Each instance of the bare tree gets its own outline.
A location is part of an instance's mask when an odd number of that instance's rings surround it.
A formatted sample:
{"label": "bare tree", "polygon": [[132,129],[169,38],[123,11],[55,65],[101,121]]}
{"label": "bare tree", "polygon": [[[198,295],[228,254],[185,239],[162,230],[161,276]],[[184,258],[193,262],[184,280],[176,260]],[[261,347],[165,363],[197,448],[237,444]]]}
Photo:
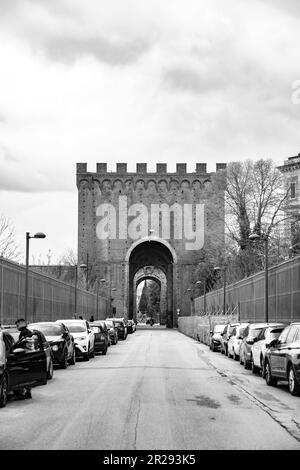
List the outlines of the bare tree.
{"label": "bare tree", "polygon": [[58,264],[61,265],[66,265],[75,266],[77,263],[77,255],[73,249],[72,248],[68,248],[60,257],[58,261]]}
{"label": "bare tree", "polygon": [[18,260],[21,253],[18,244],[16,240],[15,230],[13,225],[10,219],[4,216],[4,214],[0,214],[0,256],[9,259],[14,260]]}

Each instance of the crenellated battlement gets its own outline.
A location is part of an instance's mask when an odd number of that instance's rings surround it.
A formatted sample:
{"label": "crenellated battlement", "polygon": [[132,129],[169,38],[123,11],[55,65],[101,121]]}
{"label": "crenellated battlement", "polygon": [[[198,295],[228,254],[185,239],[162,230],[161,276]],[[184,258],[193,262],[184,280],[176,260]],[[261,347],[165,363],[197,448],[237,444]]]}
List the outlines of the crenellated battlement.
{"label": "crenellated battlement", "polygon": [[[163,175],[167,176],[182,175],[194,175],[196,174],[203,175],[207,174],[207,167],[207,163],[196,163],[196,167],[194,172],[187,172],[187,163],[176,163],[176,172],[168,172],[167,163],[156,163],[156,172],[148,172],[147,163],[136,163],[136,172],[127,172],[127,163],[116,163],[116,171],[107,171],[107,163],[97,163],[96,168],[96,174],[102,176],[107,174],[111,176],[118,175],[128,175],[132,176],[137,174],[150,175]],[[87,167],[87,163],[77,163],[77,175],[89,173],[94,173],[88,171]],[[226,170],[226,163],[216,163],[216,172],[222,170]],[[209,175],[214,173],[208,173]]]}

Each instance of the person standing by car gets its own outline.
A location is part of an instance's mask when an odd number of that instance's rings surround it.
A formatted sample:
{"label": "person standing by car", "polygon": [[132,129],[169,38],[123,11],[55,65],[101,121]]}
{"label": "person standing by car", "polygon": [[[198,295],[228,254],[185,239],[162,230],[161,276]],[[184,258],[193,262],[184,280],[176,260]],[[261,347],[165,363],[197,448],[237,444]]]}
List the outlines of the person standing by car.
{"label": "person standing by car", "polygon": [[33,332],[27,328],[27,324],[25,320],[23,318],[16,320],[15,324],[19,332],[20,332],[19,336],[19,340],[20,342],[23,338],[30,337],[33,335]]}
{"label": "person standing by car", "polygon": [[[30,330],[27,328],[27,324],[25,320],[26,319],[20,318],[15,323],[16,326],[19,332],[20,332],[19,337],[19,342],[20,342],[24,339],[30,337],[32,337],[34,333]],[[31,391],[31,387],[27,387],[17,392],[19,392],[17,395],[19,398],[30,399],[32,398]]]}

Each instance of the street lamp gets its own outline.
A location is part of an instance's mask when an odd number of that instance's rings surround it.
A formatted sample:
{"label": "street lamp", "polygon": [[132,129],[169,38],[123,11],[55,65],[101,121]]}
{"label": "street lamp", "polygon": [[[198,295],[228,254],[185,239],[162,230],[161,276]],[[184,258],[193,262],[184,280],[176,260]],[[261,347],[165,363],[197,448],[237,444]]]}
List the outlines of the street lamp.
{"label": "street lamp", "polygon": [[[193,315],[193,298],[191,293],[190,295],[190,311],[192,317]],[[187,288],[187,290],[186,291],[190,293],[192,292],[192,289],[191,288]]]}
{"label": "street lamp", "polygon": [[[77,315],[77,299],[78,283],[78,264],[77,264],[74,266],[75,270],[75,283],[74,300],[74,305],[75,315]],[[82,264],[79,267],[81,269],[86,269],[88,265]]]}
{"label": "street lamp", "polygon": [[267,234],[258,235],[257,233],[254,233],[249,236],[249,240],[254,241],[263,241],[265,246],[265,322],[268,323],[269,313],[269,306],[268,277],[268,266],[269,262],[268,257],[268,252],[269,238]]}
{"label": "street lamp", "polygon": [[226,267],[222,267],[216,266],[215,268],[214,266],[214,271],[217,272],[223,272],[223,315],[227,314],[226,313]]}
{"label": "street lamp", "polygon": [[195,283],[199,286],[203,284],[203,303],[204,311],[204,315],[206,315],[206,309],[207,311],[206,302],[206,278],[204,281],[200,281],[200,280]]}
{"label": "street lamp", "polygon": [[25,321],[27,321],[28,311],[28,297],[29,277],[29,243],[30,239],[34,238],[35,239],[42,239],[47,238],[45,234],[41,232],[37,232],[35,235],[31,236],[29,232],[26,232],[26,262],[25,269],[26,267],[25,274],[25,306],[24,313]]}

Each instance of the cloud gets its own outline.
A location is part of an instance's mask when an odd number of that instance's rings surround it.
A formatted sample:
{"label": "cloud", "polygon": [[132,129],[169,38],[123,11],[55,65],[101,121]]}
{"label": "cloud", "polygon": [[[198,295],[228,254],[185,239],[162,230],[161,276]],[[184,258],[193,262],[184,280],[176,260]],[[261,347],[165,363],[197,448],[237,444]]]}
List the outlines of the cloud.
{"label": "cloud", "polygon": [[87,56],[91,56],[100,61],[112,65],[126,65],[135,62],[138,58],[149,50],[152,46],[152,42],[144,38],[137,38],[133,40],[120,39],[114,40],[107,39],[100,36],[89,38],[78,38],[58,37],[47,38],[44,43],[44,47],[47,53],[52,59],[68,63],[72,63],[81,57]]}
{"label": "cloud", "polygon": [[[14,0],[0,0],[0,50],[1,72],[0,108],[0,203],[14,222],[19,233],[23,235],[26,223],[34,227],[35,221],[51,230],[47,215],[50,198],[52,206],[51,217],[55,220],[55,212],[60,211],[59,224],[69,219],[74,226],[77,220],[75,166],[76,161],[87,161],[91,172],[95,170],[97,161],[108,162],[108,168],[113,169],[116,161],[127,161],[129,170],[134,168],[137,161],[149,161],[148,168],[154,170],[156,162],[167,162],[170,169],[174,170],[176,162],[187,161],[189,170],[194,169],[194,162],[208,162],[209,171],[214,171],[215,163],[248,158],[272,157],[279,163],[300,151],[300,107],[291,104],[292,83],[300,78],[299,49],[300,36],[298,2],[270,0],[253,1],[247,0],[175,0],[171,2],[131,0]],[[65,246],[69,246],[70,230],[56,241],[53,227],[53,252],[63,252]]]}

